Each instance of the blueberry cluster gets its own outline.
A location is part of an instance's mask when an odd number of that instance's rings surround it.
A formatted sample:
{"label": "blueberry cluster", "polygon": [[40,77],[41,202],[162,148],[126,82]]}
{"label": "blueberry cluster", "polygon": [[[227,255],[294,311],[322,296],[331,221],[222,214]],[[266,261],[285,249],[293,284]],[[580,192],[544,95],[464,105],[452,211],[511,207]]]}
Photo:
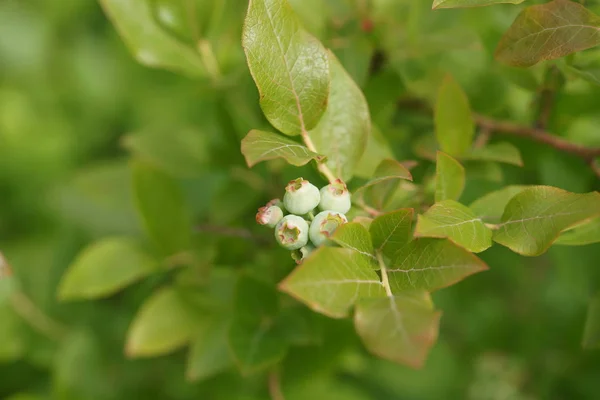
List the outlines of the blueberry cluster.
{"label": "blueberry cluster", "polygon": [[[285,189],[283,202],[278,199],[272,200],[265,206],[260,208],[256,216],[256,221],[260,224],[275,228],[275,238],[282,247],[294,251],[293,256],[297,261],[306,257],[314,247],[320,246],[334,233],[337,227],[347,222],[346,214],[351,206],[351,196],[344,182],[339,179],[320,189],[301,177],[289,182]],[[314,216],[314,211],[318,207],[321,211]],[[286,216],[283,211],[289,212]]]}

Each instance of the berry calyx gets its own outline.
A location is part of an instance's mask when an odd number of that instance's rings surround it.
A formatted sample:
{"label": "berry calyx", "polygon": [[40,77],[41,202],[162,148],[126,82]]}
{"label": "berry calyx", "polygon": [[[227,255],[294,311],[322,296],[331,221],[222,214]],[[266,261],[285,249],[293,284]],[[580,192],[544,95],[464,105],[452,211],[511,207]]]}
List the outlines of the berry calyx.
{"label": "berry calyx", "polygon": [[311,244],[307,244],[307,245],[299,249],[292,251],[291,255],[293,260],[296,261],[297,264],[301,264],[304,259],[306,259],[315,248]]}
{"label": "berry calyx", "polygon": [[326,210],[316,215],[310,226],[309,235],[311,241],[315,246],[319,246],[328,240],[339,226],[349,222],[343,213],[331,210]]}
{"label": "berry calyx", "polygon": [[289,250],[295,250],[304,247],[308,242],[308,237],[309,227],[307,222],[301,217],[294,215],[287,215],[280,220],[275,229],[275,237],[278,243],[283,247]]}
{"label": "berry calyx", "polygon": [[283,218],[283,212],[279,206],[273,205],[269,205],[269,202],[267,205],[258,209],[258,213],[256,215],[256,220],[258,224],[262,225],[266,225],[270,227],[275,227],[279,221]]}
{"label": "berry calyx", "polygon": [[289,182],[286,188],[286,192],[283,199],[284,206],[290,213],[298,215],[306,214],[316,208],[320,201],[320,193],[318,188],[302,178],[298,178]]}
{"label": "berry calyx", "polygon": [[341,179],[337,179],[336,181],[322,188],[320,192],[321,199],[318,207],[322,210],[327,210],[336,211],[342,213],[347,213],[351,207],[351,197],[346,185]]}

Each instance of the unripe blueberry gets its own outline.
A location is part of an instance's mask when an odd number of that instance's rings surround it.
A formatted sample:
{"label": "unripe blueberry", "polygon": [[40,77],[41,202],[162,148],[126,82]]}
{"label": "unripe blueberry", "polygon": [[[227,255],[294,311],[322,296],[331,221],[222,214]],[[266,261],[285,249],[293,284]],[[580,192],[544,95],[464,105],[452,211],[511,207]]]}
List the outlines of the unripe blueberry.
{"label": "unripe blueberry", "polygon": [[284,206],[290,213],[298,215],[306,214],[316,208],[320,201],[320,193],[318,188],[302,178],[297,179],[289,182],[285,189],[286,191],[283,200]]}
{"label": "unripe blueberry", "polygon": [[310,239],[315,246],[318,246],[325,242],[328,238],[332,236],[338,226],[342,225],[348,222],[346,217],[343,213],[327,210],[317,214],[311,224],[309,232]]}
{"label": "unripe blueberry", "polygon": [[283,218],[283,212],[280,207],[273,205],[268,205],[258,209],[258,213],[256,215],[256,219],[257,223],[271,227],[275,227],[279,221]]}
{"label": "unripe blueberry", "polygon": [[324,187],[320,190],[321,199],[318,207],[322,210],[327,210],[336,211],[342,213],[347,213],[351,207],[351,197],[346,185],[342,180],[338,179],[334,182]]}
{"label": "unripe blueberry", "polygon": [[278,243],[283,247],[289,250],[295,250],[304,247],[308,242],[308,237],[309,227],[307,222],[301,217],[294,215],[287,215],[278,223],[275,229],[275,237]]}

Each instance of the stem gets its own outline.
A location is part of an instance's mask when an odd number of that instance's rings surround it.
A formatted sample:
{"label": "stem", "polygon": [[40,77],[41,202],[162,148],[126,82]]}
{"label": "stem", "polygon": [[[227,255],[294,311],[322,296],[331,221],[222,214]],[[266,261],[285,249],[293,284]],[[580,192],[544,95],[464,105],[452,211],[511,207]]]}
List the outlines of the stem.
{"label": "stem", "polygon": [[198,42],[198,49],[202,59],[203,63],[207,70],[209,74],[213,79],[215,81],[221,78],[221,74],[216,56],[215,56],[212,45],[208,40],[204,39],[200,39]]}
{"label": "stem", "polygon": [[379,250],[377,253],[377,259],[379,263],[382,279],[382,283],[388,297],[393,297],[393,294],[390,286],[386,267],[385,262],[384,262],[382,253]]}
{"label": "stem", "polygon": [[68,330],[67,327],[49,317],[41,310],[34,303],[26,294],[20,291],[16,291],[10,298],[11,303],[15,312],[33,328],[51,339],[58,341],[62,340],[67,334]]}
{"label": "stem", "polygon": [[[317,166],[320,172],[327,178],[330,183],[334,183],[336,181],[336,177],[326,164],[317,161]],[[318,153],[318,152],[307,131],[303,130],[301,134],[303,140],[307,148],[314,153]]]}
{"label": "stem", "polygon": [[313,221],[314,219],[314,214],[311,210],[307,215],[310,220]]}
{"label": "stem", "polygon": [[268,380],[268,388],[270,396],[272,400],[285,400],[285,398],[281,388],[281,383],[279,374],[276,370],[269,373]]}

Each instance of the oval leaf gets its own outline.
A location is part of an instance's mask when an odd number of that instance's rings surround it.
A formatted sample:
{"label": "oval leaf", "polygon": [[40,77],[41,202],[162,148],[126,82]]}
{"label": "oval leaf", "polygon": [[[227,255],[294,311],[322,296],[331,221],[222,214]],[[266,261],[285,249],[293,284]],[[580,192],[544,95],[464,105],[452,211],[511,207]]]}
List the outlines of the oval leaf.
{"label": "oval leaf", "polygon": [[269,132],[257,130],[251,130],[242,141],[241,146],[241,150],[249,167],[252,167],[261,161],[282,158],[292,165],[297,166],[302,166],[314,159],[321,162],[325,157],[311,151],[303,145],[277,134]]}
{"label": "oval leaf", "polygon": [[[356,330],[368,350],[379,357],[416,368],[422,367],[431,348],[438,336],[440,312],[432,309],[431,305],[416,296],[405,295],[393,297],[368,299],[361,300],[357,305],[354,320]],[[428,293],[420,293],[421,296],[428,296]]]}
{"label": "oval leaf", "polygon": [[334,318],[342,318],[347,316],[350,309],[359,298],[366,297],[378,297],[385,296],[384,288],[377,274],[373,269],[369,258],[349,249],[326,247],[322,247],[313,253],[280,284],[280,289],[304,303],[315,311]]}
{"label": "oval leaf", "polygon": [[522,11],[499,42],[495,55],[498,60],[513,66],[528,67],[541,61],[555,59],[596,46],[600,44],[600,18],[578,3],[566,0],[555,0],[548,3],[531,6]]}
{"label": "oval leaf", "polygon": [[441,150],[453,156],[461,156],[467,152],[471,146],[472,141],[475,131],[475,125],[467,96],[459,85],[449,74],[444,80],[439,91],[435,108],[434,123],[435,121],[435,133]]}
{"label": "oval leaf", "polygon": [[479,7],[505,3],[512,4],[520,4],[525,0],[434,0],[432,7],[432,9],[459,8]]}
{"label": "oval leaf", "polygon": [[583,194],[571,193],[561,189],[547,186],[537,186],[525,190],[513,197],[506,206],[501,221],[493,237],[495,241],[522,255],[536,256],[545,252],[557,238],[562,231],[583,221],[600,215],[600,193],[594,192]]}
{"label": "oval leaf", "polygon": [[363,225],[358,222],[352,222],[339,226],[336,230],[331,240],[342,247],[350,249],[371,258],[375,260],[374,251],[369,232]]}
{"label": "oval leaf", "polygon": [[400,293],[406,291],[421,290],[432,291],[455,284],[470,275],[487,269],[486,264],[470,252],[448,240],[440,239],[419,238],[412,241],[397,252],[391,267],[387,270],[391,288],[394,293]]}
{"label": "oval leaf", "polygon": [[528,188],[530,186],[522,185],[511,185],[497,191],[491,192],[476,200],[468,207],[474,212],[476,216],[489,223],[495,223],[500,222],[505,208],[509,201],[517,194]]}
{"label": "oval leaf", "polygon": [[418,220],[415,231],[415,236],[426,237],[448,238],[470,251],[477,253],[485,250],[492,246],[492,231],[467,207],[453,200],[445,200],[435,204],[424,214],[418,216]]}
{"label": "oval leaf", "polygon": [[520,152],[514,145],[506,142],[501,142],[499,143],[489,144],[481,148],[472,149],[464,158],[469,160],[486,161],[494,161],[519,166],[523,166],[523,163]]}
{"label": "oval leaf", "polygon": [[156,263],[134,240],[127,238],[106,238],[87,247],[68,268],[59,287],[58,297],[63,300],[99,298],[113,294],[130,284],[156,271],[157,267]]}
{"label": "oval leaf", "polygon": [[465,183],[465,169],[459,162],[450,156],[442,152],[438,151],[436,161],[435,199],[436,202],[448,199],[453,200],[458,200],[464,189]]}
{"label": "oval leaf", "polygon": [[329,61],[331,72],[331,86],[327,108],[320,123],[308,133],[318,152],[324,154],[327,158],[326,164],[330,167],[334,174],[346,181],[352,177],[356,166],[364,152],[371,129],[371,124],[368,106],[363,93],[333,54],[329,52]]}
{"label": "oval leaf", "polygon": [[315,127],[326,109],[329,92],[329,65],[327,52],[320,42],[303,29],[298,18],[286,0],[250,0],[244,27],[242,42],[250,71],[260,93],[260,105],[266,117],[275,128],[288,135],[298,135]]}
{"label": "oval leaf", "polygon": [[394,181],[401,180],[399,179],[412,181],[412,176],[409,170],[401,163],[392,159],[385,159],[378,166],[371,180],[356,190],[354,194],[357,195],[374,186],[382,184],[395,183]]}
{"label": "oval leaf", "polygon": [[564,231],[556,241],[555,244],[574,246],[585,245],[600,242],[600,218],[596,218],[591,220],[566,231]]}
{"label": "oval leaf", "polygon": [[374,248],[390,258],[401,248],[409,242],[412,236],[412,222],[414,211],[411,207],[407,209],[402,209],[381,215],[374,219],[369,228],[372,239]]}

